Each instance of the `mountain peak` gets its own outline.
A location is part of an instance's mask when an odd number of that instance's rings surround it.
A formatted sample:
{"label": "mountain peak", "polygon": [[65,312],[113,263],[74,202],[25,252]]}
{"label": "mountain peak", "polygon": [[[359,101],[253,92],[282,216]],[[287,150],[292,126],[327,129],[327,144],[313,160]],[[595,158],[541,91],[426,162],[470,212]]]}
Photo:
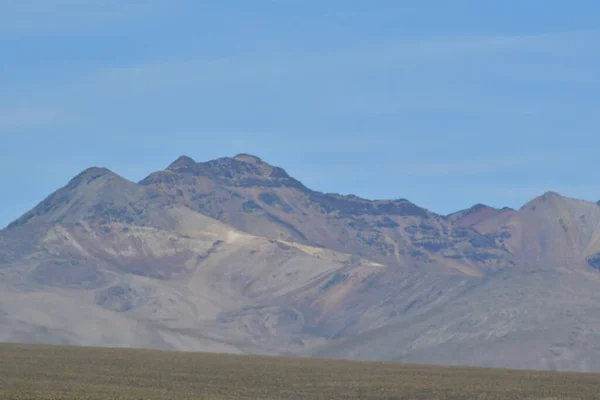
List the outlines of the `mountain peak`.
{"label": "mountain peak", "polygon": [[507,207],[500,209],[488,206],[484,204],[478,203],[467,209],[450,214],[447,217],[459,226],[473,226],[481,223],[484,221],[494,218],[500,215],[514,210]]}
{"label": "mountain peak", "polygon": [[19,226],[33,220],[41,222],[52,223],[64,221],[78,221],[95,216],[100,210],[105,212],[117,209],[123,210],[123,205],[129,205],[133,200],[137,200],[144,189],[131,182],[106,168],[98,167],[90,167],[81,172],[69,181],[64,187],[60,188],[47,197],[31,210],[9,225],[9,227]]}
{"label": "mountain peak", "polygon": [[166,168],[169,170],[178,172],[182,172],[186,170],[190,170],[195,168],[197,164],[191,157],[184,155],[179,157]]}
{"label": "mountain peak", "polygon": [[542,197],[545,198],[561,198],[564,197],[559,194],[559,193],[552,191],[546,191],[543,195]]}
{"label": "mountain peak", "polygon": [[139,183],[146,186],[160,182],[164,182],[178,179],[176,175],[188,175],[207,178],[218,184],[239,187],[277,187],[284,186],[293,187],[303,190],[307,190],[301,183],[290,176],[281,168],[265,162],[258,157],[244,152],[233,157],[224,157],[202,162],[197,162],[185,155],[181,156],[168,166],[165,170],[153,173],[143,179]]}
{"label": "mountain peak", "polygon": [[565,200],[567,199],[556,192],[552,191],[547,191],[539,196],[535,198],[520,208],[523,209],[531,209],[533,206],[534,210],[537,207],[545,204],[549,206],[554,205],[560,204],[561,200]]}
{"label": "mountain peak", "polygon": [[88,177],[100,177],[105,175],[114,174],[112,171],[106,168],[102,167],[93,166],[88,168],[87,168],[77,175],[73,179]]}
{"label": "mountain peak", "polygon": [[262,159],[256,156],[250,154],[244,153],[240,153],[234,157],[235,160],[248,163],[255,164],[261,164],[263,163]]}
{"label": "mountain peak", "polygon": [[84,184],[88,184],[97,179],[108,176],[116,176],[118,175],[106,168],[100,167],[91,167],[86,169],[71,179],[67,185],[68,188],[72,188]]}
{"label": "mountain peak", "polygon": [[486,205],[481,203],[478,203],[474,205],[468,210],[471,212],[480,211],[478,210],[492,209],[492,207]]}

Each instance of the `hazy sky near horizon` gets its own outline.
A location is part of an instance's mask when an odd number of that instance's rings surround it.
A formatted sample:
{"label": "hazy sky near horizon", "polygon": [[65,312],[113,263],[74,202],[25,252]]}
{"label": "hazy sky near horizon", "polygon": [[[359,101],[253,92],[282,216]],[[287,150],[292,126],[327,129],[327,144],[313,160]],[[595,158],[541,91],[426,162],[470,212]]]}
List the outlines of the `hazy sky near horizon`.
{"label": "hazy sky near horizon", "polygon": [[0,0],[0,227],[9,223],[88,166],[104,166],[135,182],[184,154],[199,161],[246,152],[277,165],[313,189],[376,198],[406,198],[435,212],[446,213],[478,203],[517,207],[548,190],[593,201],[600,199],[600,176],[597,168],[600,141],[600,1],[362,0],[214,0]]}

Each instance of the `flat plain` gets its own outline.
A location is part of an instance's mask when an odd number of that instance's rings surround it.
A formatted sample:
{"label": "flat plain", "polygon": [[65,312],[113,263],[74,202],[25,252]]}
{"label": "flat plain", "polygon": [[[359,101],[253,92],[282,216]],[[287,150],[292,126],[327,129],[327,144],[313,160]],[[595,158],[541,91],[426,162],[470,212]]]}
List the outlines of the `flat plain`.
{"label": "flat plain", "polygon": [[445,367],[317,359],[215,354],[115,348],[96,348],[11,344],[0,344],[0,399],[137,399],[388,399],[417,400],[524,400],[600,399],[600,374],[592,374],[456,367]]}

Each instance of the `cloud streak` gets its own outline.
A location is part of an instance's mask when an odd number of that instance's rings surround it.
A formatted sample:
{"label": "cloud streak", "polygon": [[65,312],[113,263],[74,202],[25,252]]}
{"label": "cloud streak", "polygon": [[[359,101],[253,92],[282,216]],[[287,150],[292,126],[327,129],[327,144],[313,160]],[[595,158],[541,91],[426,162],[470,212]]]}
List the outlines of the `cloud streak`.
{"label": "cloud streak", "polygon": [[[492,53],[515,52],[562,55],[582,50],[589,51],[589,46],[596,46],[600,37],[600,31],[582,31],[562,32],[534,35],[493,36],[439,37],[420,39],[404,39],[389,41],[384,41],[364,47],[354,47],[323,51],[284,53],[269,53],[224,57],[216,59],[195,59],[173,60],[114,68],[104,71],[107,78],[128,80],[132,79],[148,81],[152,78],[162,77],[175,78],[174,84],[181,83],[182,79],[195,76],[200,78],[232,80],[260,76],[277,76],[302,70],[311,73],[344,73],[339,67],[376,72],[395,71],[400,67],[405,69],[452,58],[464,56],[469,57]],[[159,84],[161,80],[151,79]]]}
{"label": "cloud streak", "polygon": [[520,169],[525,169],[529,167],[534,166],[551,159],[552,154],[523,154],[498,157],[483,158],[437,163],[400,164],[394,171],[399,174],[417,177],[439,177],[483,175],[503,171],[512,171]]}
{"label": "cloud streak", "polygon": [[[235,108],[238,97],[245,96],[250,103],[260,104],[286,93],[285,100],[299,107],[307,107],[321,111],[371,115],[438,111],[460,113],[511,113],[524,115],[579,112],[582,108],[551,98],[523,105],[511,97],[489,90],[477,81],[485,80],[512,81],[516,79],[531,81],[537,80],[584,84],[598,82],[595,74],[584,74],[574,79],[574,69],[547,62],[536,69],[531,67],[531,56],[557,60],[600,42],[600,33],[595,31],[553,33],[544,35],[440,38],[401,40],[381,43],[366,47],[345,48],[334,51],[292,52],[272,52],[233,55],[216,58],[191,56],[185,59],[170,60],[101,69],[72,84],[71,89],[80,93],[91,91],[106,96],[121,94],[128,97],[145,96],[177,95],[195,97],[211,105],[230,104]],[[479,69],[481,76],[479,80],[464,68],[466,62]],[[507,56],[511,57],[510,67],[505,70]],[[423,79],[430,80],[425,87]]]}
{"label": "cloud streak", "polygon": [[0,38],[15,38],[32,35],[64,33],[75,31],[89,31],[97,29],[105,29],[107,23],[112,23],[129,20],[133,18],[146,17],[165,7],[167,3],[163,1],[145,1],[95,0],[0,0]]}
{"label": "cloud streak", "polygon": [[7,134],[20,132],[25,130],[47,126],[65,125],[73,122],[73,118],[59,111],[50,109],[20,108],[14,108],[12,109],[0,109],[0,134]]}

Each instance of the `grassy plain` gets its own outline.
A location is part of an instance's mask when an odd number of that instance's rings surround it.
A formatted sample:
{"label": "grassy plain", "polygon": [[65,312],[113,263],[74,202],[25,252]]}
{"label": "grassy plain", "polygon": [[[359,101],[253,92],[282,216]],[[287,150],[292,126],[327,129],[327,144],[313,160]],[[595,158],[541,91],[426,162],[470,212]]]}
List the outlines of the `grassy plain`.
{"label": "grassy plain", "polygon": [[0,399],[136,399],[373,399],[434,400],[519,400],[600,399],[600,375],[592,374],[562,373],[412,365],[253,356],[167,352],[143,350],[2,344],[0,348]]}

